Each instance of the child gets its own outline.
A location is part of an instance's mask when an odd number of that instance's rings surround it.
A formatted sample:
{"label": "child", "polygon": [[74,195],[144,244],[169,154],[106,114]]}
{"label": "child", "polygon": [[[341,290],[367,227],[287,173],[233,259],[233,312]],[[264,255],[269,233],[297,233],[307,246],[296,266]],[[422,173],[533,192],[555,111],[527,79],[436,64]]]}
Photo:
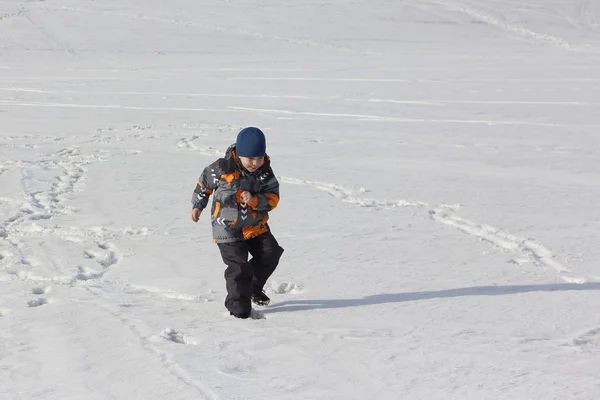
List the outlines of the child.
{"label": "child", "polygon": [[[213,242],[217,243],[223,260],[227,267],[224,274],[226,282],[227,296],[224,304],[233,316],[240,318],[249,318],[252,309],[251,301],[259,305],[268,305],[270,300],[263,290],[267,280],[275,270],[284,251],[273,236],[267,223],[269,217],[268,212],[274,209],[279,201],[279,184],[270,166],[270,160],[266,153],[266,140],[262,131],[254,127],[246,127],[239,132],[235,143],[227,149],[225,157],[219,159],[204,169],[193,192],[191,218],[194,222],[198,222],[201,212],[208,206],[208,198],[212,194],[211,222],[213,233]],[[249,253],[253,258],[248,261]]]}

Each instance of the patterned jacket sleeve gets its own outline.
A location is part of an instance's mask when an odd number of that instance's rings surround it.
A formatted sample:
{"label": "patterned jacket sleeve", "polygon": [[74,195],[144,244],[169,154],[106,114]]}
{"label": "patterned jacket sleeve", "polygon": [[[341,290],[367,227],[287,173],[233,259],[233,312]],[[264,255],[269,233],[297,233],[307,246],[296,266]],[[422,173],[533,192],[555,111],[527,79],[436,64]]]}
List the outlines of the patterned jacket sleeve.
{"label": "patterned jacket sleeve", "polygon": [[209,198],[213,191],[216,187],[216,185],[219,180],[216,175],[215,171],[216,163],[214,163],[209,166],[205,168],[203,172],[197,182],[196,187],[193,193],[191,201],[193,205],[193,208],[197,208],[203,210],[207,207]]}
{"label": "patterned jacket sleeve", "polygon": [[279,183],[275,176],[271,174],[268,179],[264,186],[264,190],[260,193],[255,194],[252,200],[248,205],[254,210],[260,212],[268,212],[272,210],[277,207],[279,200]]}

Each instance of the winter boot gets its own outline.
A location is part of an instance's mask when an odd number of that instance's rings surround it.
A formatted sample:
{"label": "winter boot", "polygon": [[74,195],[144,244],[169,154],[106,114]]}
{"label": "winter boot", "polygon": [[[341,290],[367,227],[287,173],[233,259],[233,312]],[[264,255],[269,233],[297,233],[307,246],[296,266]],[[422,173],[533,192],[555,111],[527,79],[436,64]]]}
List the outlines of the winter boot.
{"label": "winter boot", "polygon": [[261,306],[265,306],[269,305],[270,301],[270,298],[266,295],[264,291],[259,291],[261,292],[255,293],[251,296],[251,301],[255,304]]}
{"label": "winter boot", "polygon": [[234,314],[233,312],[230,312],[230,316],[231,315],[237,318],[244,319],[248,319],[251,315],[251,313]]}

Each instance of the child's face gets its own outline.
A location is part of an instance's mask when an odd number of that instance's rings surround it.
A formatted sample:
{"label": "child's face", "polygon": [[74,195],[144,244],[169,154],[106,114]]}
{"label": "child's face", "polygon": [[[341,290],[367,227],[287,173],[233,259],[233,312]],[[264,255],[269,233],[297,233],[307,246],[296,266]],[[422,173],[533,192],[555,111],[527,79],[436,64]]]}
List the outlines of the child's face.
{"label": "child's face", "polygon": [[239,158],[243,166],[250,172],[254,172],[264,164],[264,157],[252,157],[254,158],[242,157],[240,156]]}

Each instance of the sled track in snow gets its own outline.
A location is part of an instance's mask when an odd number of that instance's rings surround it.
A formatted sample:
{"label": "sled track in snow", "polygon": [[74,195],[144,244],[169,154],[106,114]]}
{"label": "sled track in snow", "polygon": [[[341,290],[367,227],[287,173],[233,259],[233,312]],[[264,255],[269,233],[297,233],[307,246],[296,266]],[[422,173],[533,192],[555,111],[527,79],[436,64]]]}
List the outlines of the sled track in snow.
{"label": "sled track in snow", "polygon": [[8,20],[8,19],[21,16],[25,14],[28,10],[24,8],[23,4],[19,5],[17,11],[0,15],[0,22],[4,20]]}
{"label": "sled track in snow", "polygon": [[363,193],[367,190],[363,188],[356,190],[340,185],[315,181],[309,181],[286,177],[277,178],[283,183],[308,186],[324,192],[346,203],[362,207],[381,209],[395,209],[409,207],[417,208],[427,212],[431,220],[454,228],[466,234],[488,242],[502,249],[519,253],[535,263],[555,270],[563,281],[571,283],[586,283],[588,279],[569,275],[570,269],[556,260],[552,251],[532,239],[519,237],[501,229],[487,224],[477,223],[461,217],[455,213],[461,206],[444,204],[432,206],[425,202],[400,199],[396,200],[387,200],[367,198],[355,195],[356,192]]}
{"label": "sled track in snow", "polygon": [[[234,106],[230,106],[226,108],[231,110],[254,113],[276,114],[281,115],[279,118],[316,119],[314,120],[327,119],[342,119],[346,121],[350,119],[359,121],[382,122],[394,122],[420,124],[455,124],[501,126],[529,126],[559,128],[564,128],[570,124],[511,120],[465,119],[454,119],[410,118],[369,114],[331,113],[327,113],[319,111],[303,111],[287,109],[272,109]],[[600,126],[594,125],[578,125],[581,126],[592,127],[596,128]]]}
{"label": "sled track in snow", "polygon": [[202,31],[215,32],[268,41],[280,42],[309,47],[319,48],[351,54],[366,55],[377,55],[378,53],[357,50],[346,46],[338,45],[334,43],[318,42],[313,40],[281,36],[274,34],[263,33],[246,29],[224,25],[214,24],[208,20],[210,22],[198,22],[175,17],[154,16],[137,13],[132,13],[118,12],[113,10],[93,9],[88,9],[79,7],[59,6],[43,6],[46,11],[63,12],[88,13],[127,19],[134,21],[140,21],[159,24],[168,24]]}
{"label": "sled track in snow", "polygon": [[549,45],[566,50],[575,52],[590,50],[583,46],[575,45],[563,38],[545,33],[535,31],[509,23],[505,19],[502,15],[496,17],[491,10],[485,10],[477,8],[466,2],[459,2],[432,0],[426,1],[436,7],[443,8],[465,14],[480,22],[500,29],[525,39],[533,43],[544,45]]}
{"label": "sled track in snow", "polygon": [[579,20],[583,28],[590,32],[600,34],[600,22],[598,19],[597,14],[600,14],[600,5],[594,0],[581,0],[579,7]]}
{"label": "sled track in snow", "polygon": [[[157,358],[168,373],[183,384],[197,390],[201,398],[209,400],[218,400],[217,396],[209,389],[203,385],[169,357],[169,353],[165,351],[150,338],[144,336],[134,321],[129,319],[125,314],[121,313],[103,302],[100,302],[96,304],[114,318],[119,320],[131,333],[138,340],[139,344],[143,349]],[[166,328],[158,337],[179,344],[195,344],[193,339],[170,328]],[[102,298],[104,294],[101,288],[89,287],[84,287],[89,293],[98,298]]]}

